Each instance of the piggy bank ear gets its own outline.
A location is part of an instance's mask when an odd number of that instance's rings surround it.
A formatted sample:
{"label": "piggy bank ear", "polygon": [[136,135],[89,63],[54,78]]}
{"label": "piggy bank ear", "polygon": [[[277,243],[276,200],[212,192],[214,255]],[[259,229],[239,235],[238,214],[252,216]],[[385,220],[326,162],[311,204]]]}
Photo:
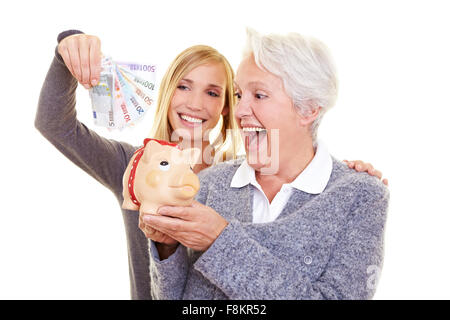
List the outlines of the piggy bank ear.
{"label": "piggy bank ear", "polygon": [[201,157],[200,159],[201,153],[200,149],[196,148],[190,148],[182,151],[183,158],[189,163],[192,168],[193,168],[195,164],[197,164],[201,163]]}
{"label": "piggy bank ear", "polygon": [[148,163],[150,162],[152,155],[161,150],[162,146],[156,141],[152,140],[147,143],[145,147],[144,152],[142,159],[143,162]]}

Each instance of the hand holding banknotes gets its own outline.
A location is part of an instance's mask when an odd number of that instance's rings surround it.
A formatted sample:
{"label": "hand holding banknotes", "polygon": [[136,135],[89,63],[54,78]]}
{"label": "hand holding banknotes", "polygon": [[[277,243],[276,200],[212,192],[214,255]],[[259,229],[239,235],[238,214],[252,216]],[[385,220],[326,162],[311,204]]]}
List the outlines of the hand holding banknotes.
{"label": "hand holding banknotes", "polygon": [[93,35],[79,34],[75,34],[65,38],[58,44],[58,52],[63,59],[68,69],[75,78],[87,89],[91,88],[93,86],[97,85],[100,77],[101,67],[101,43],[99,38]]}
{"label": "hand holding banknotes", "polygon": [[155,99],[155,66],[151,64],[144,64],[114,61],[110,56],[104,56],[101,52],[101,42],[97,36],[82,34],[75,34],[65,38],[58,44],[58,51],[72,75],[88,90],[92,104],[92,112],[95,124],[111,130],[116,129],[121,130],[126,127],[131,127],[142,120],[148,109],[152,106]]}

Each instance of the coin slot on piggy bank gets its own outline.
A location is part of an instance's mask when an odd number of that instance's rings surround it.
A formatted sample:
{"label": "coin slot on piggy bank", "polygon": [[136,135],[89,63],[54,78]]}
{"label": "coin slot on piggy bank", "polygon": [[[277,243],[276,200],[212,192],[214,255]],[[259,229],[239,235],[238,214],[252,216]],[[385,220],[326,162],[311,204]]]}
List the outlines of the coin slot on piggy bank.
{"label": "coin slot on piggy bank", "polygon": [[200,186],[199,179],[192,169],[201,153],[199,149],[193,148],[184,150],[180,150],[177,145],[163,141],[154,139],[145,139],[143,147],[136,151],[129,163],[123,177],[123,194],[124,200],[121,208],[132,210],[139,210],[140,213],[147,213],[156,214],[159,207],[164,205],[189,206],[198,191]]}

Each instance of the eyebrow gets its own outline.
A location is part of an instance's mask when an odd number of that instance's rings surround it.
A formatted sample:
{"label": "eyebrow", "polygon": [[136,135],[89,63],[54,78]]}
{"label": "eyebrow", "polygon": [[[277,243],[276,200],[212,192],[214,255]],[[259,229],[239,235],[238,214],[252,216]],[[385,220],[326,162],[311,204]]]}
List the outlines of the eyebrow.
{"label": "eyebrow", "polygon": [[[218,85],[210,83],[211,84],[208,84],[209,87],[218,88],[218,89],[222,89],[222,87]],[[181,79],[181,81],[185,81],[191,84],[195,82],[194,81],[190,79],[186,78],[182,78],[184,79]]]}
{"label": "eyebrow", "polygon": [[[259,86],[266,90],[270,90],[265,83],[264,83],[260,81],[252,81],[247,84],[250,86],[254,86],[252,87]],[[233,83],[235,88],[239,88],[239,87],[235,81]]]}

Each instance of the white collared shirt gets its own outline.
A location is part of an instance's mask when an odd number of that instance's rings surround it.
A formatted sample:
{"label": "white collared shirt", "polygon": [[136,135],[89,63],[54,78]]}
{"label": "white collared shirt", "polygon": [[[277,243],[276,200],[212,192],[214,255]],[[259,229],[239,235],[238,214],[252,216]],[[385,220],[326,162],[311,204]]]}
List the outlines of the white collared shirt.
{"label": "white collared shirt", "polygon": [[332,170],[332,158],[323,142],[318,141],[314,157],[308,165],[291,183],[283,184],[279,192],[276,194],[271,203],[269,201],[255,177],[255,170],[249,166],[246,159],[242,163],[233,176],[230,187],[235,188],[240,188],[249,184],[254,185],[253,210],[253,223],[262,223],[274,221],[280,214],[287,202],[292,192],[292,187],[311,194],[320,194],[325,188],[328,183]]}

